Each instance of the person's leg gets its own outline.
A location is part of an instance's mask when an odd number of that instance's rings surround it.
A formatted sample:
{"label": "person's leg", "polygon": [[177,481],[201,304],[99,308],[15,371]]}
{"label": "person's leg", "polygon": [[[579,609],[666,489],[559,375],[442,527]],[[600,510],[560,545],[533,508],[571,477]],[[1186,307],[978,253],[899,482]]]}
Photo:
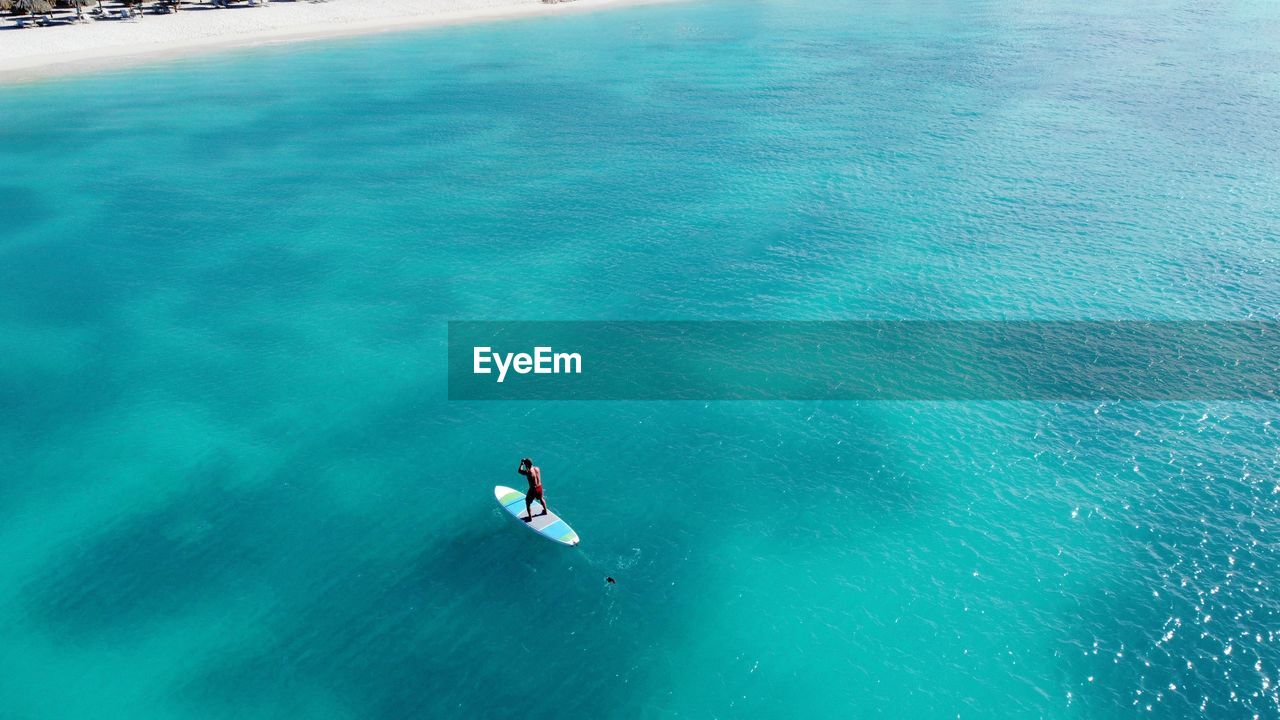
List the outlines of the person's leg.
{"label": "person's leg", "polygon": [[527,493],[525,498],[526,506],[526,510],[525,517],[523,518],[525,522],[530,522],[532,518],[531,505],[533,497],[532,493]]}
{"label": "person's leg", "polygon": [[539,493],[539,501],[542,506],[542,510],[541,515],[546,515],[548,511],[547,503],[545,497],[544,493]]}

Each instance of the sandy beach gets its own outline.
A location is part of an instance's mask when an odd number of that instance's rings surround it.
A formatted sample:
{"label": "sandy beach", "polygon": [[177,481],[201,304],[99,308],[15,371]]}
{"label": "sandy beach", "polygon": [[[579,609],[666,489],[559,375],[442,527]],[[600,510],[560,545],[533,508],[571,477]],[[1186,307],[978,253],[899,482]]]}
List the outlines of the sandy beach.
{"label": "sandy beach", "polygon": [[70,25],[18,28],[14,20],[6,17],[0,27],[0,84],[31,81],[54,76],[114,68],[223,49],[401,30],[421,27],[576,12],[626,5],[648,4],[665,0],[577,0],[550,4],[537,0],[331,0],[327,2],[278,1],[256,6],[240,4],[225,8],[197,5],[185,6],[181,12],[164,15],[149,14],[134,20],[96,20]]}

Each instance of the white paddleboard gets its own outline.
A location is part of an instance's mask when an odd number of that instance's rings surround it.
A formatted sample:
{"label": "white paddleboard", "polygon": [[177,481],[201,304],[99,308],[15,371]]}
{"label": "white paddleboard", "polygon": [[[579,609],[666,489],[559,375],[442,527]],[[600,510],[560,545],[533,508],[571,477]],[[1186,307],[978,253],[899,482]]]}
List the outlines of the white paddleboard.
{"label": "white paddleboard", "polygon": [[544,509],[540,502],[535,501],[532,505],[533,518],[526,523],[525,492],[504,486],[495,486],[494,491],[495,497],[500,505],[523,525],[545,537],[559,543],[572,546],[579,543],[579,538],[576,532],[556,514],[548,510],[545,515],[541,514]]}

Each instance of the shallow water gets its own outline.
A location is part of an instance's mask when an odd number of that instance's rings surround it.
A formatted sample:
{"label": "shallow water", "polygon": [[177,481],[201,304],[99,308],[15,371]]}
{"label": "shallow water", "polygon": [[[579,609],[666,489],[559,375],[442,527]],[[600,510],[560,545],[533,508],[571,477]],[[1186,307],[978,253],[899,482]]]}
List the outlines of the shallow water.
{"label": "shallow water", "polygon": [[[0,468],[0,716],[7,718],[392,718],[521,713],[533,717],[1274,717],[1280,714],[1280,482],[1275,405],[1236,403],[473,403],[445,401],[445,324],[448,319],[1276,318],[1280,248],[1280,11],[1267,2],[1213,4],[923,3],[905,6],[824,0],[808,5],[711,1],[235,53],[0,91]],[[559,549],[516,528],[491,499],[526,454],[544,468],[548,498],[584,538],[579,549]]]}

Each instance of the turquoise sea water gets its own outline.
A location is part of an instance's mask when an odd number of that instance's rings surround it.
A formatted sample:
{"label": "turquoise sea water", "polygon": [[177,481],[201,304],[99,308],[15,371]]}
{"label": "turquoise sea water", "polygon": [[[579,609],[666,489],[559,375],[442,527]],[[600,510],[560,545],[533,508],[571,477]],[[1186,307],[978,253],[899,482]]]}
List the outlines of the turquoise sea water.
{"label": "turquoise sea water", "polygon": [[[0,718],[819,717],[1280,717],[1280,407],[1245,403],[470,403],[445,400],[445,330],[448,319],[1277,318],[1280,294],[1280,12],[1272,2],[1211,3],[839,2],[704,2],[248,51],[0,90]],[[493,484],[519,485],[515,464],[528,454],[544,469],[548,498],[584,538],[579,549],[557,548],[516,527],[492,501]]]}

